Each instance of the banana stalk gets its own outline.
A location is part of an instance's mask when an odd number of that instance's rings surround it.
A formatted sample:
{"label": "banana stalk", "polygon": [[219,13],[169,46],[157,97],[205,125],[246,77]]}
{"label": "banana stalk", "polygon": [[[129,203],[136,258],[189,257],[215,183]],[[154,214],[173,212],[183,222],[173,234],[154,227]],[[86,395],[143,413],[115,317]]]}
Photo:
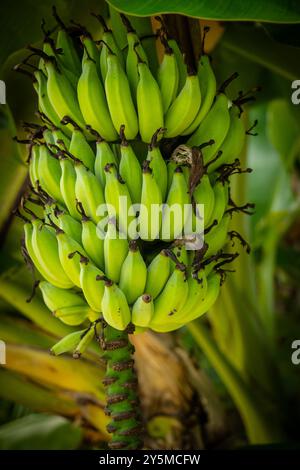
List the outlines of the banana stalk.
{"label": "banana stalk", "polygon": [[134,348],[129,341],[127,332],[123,331],[119,331],[107,325],[105,332],[104,344],[105,352],[105,357],[107,361],[107,368],[103,383],[106,388],[107,404],[105,412],[111,419],[107,429],[112,434],[112,438],[109,444],[110,449],[138,449],[142,447],[143,443],[141,436],[141,418],[138,405],[139,401],[137,390],[137,378],[134,369],[134,361],[132,357]]}

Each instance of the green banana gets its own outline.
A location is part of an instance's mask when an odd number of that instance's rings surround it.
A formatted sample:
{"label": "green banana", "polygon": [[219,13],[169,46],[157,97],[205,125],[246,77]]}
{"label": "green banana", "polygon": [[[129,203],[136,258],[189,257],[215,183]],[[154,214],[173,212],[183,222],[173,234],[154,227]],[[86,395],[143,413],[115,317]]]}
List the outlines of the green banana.
{"label": "green banana", "polygon": [[229,111],[230,117],[230,124],[228,132],[220,148],[222,152],[221,156],[214,162],[211,163],[208,167],[208,172],[211,173],[224,164],[231,164],[240,154],[244,145],[246,134],[244,126],[243,121],[240,116],[238,108],[236,106],[232,106]]}
{"label": "green banana", "polygon": [[140,163],[135,154],[131,146],[126,139],[124,129],[125,126],[121,126],[120,132],[121,142],[120,146],[121,158],[119,167],[119,171],[122,178],[126,183],[133,203],[139,203],[141,199],[142,176],[142,172]]}
{"label": "green banana", "polygon": [[207,174],[204,174],[195,189],[193,193],[193,197],[196,204],[204,204],[204,227],[207,227],[213,216],[213,212],[215,201],[215,195],[214,190],[211,185],[209,177]]}
{"label": "green banana", "polygon": [[79,215],[76,206],[76,197],[75,190],[76,178],[76,174],[73,162],[64,154],[60,154],[61,177],[60,180],[60,190],[64,203],[68,210],[71,216],[75,219],[79,219]]}
{"label": "green banana", "polygon": [[47,77],[42,70],[38,70],[33,73],[37,81],[37,86],[36,90],[38,95],[38,101],[39,111],[45,115],[55,126],[59,127],[60,123],[60,119],[49,99],[47,92]]}
{"label": "green banana", "polygon": [[217,97],[213,105],[208,113],[202,121],[196,130],[187,141],[187,146],[198,146],[212,139],[214,143],[202,149],[204,164],[206,164],[211,161],[216,154],[223,142],[229,129],[230,121],[228,106],[228,99],[224,93],[220,93]]}
{"label": "green banana", "polygon": [[108,106],[113,124],[117,131],[120,129],[121,125],[125,125],[127,137],[130,140],[134,139],[138,132],[138,118],[135,109],[130,90],[128,79],[116,54],[115,54],[109,49],[107,57],[107,72],[105,80],[105,89]]}
{"label": "green banana", "polygon": [[228,231],[230,219],[230,215],[228,213],[223,216],[221,220],[217,226],[212,228],[209,233],[205,235],[205,242],[208,246],[205,256],[206,258],[214,254],[219,252],[225,245],[229,239],[228,235]]}
{"label": "green banana", "polygon": [[161,210],[162,200],[162,196],[160,188],[155,179],[148,160],[143,161],[143,171],[142,188],[140,212],[138,220],[139,222],[139,232],[141,240],[155,240],[159,235],[162,218]]}
{"label": "green banana", "polygon": [[[72,133],[71,142],[70,141],[69,151],[72,155],[83,163],[89,170],[93,171],[95,159],[95,155],[92,149],[86,139],[81,129],[74,122],[74,129]],[[66,124],[70,121],[65,115],[63,122]]]}
{"label": "green banana", "polygon": [[164,55],[161,63],[159,66],[157,77],[157,81],[161,92],[163,108],[165,114],[176,97],[178,88],[179,78],[179,72],[176,57],[173,50],[168,43],[168,41],[162,36],[160,36],[160,39],[164,48]]}
{"label": "green banana", "polygon": [[220,181],[217,181],[213,187],[214,195],[214,203],[213,210],[211,216],[211,217],[208,222],[211,223],[215,220],[216,220],[218,224],[220,222],[227,207],[228,201],[228,183],[224,183]]}
{"label": "green banana", "polygon": [[124,60],[122,52],[119,48],[115,39],[113,33],[107,26],[103,18],[99,15],[94,15],[100,22],[103,28],[102,41],[99,42],[102,43],[102,48],[100,54],[100,66],[102,78],[103,82],[105,82],[108,70],[108,57],[110,51],[116,55],[122,69],[124,68]]}
{"label": "green banana", "polygon": [[70,237],[80,244],[81,243],[82,235],[82,228],[80,222],[79,222],[70,215],[63,210],[56,208],[54,211],[55,216],[57,220],[59,228],[60,228]]}
{"label": "green banana", "polygon": [[117,137],[117,133],[114,127],[110,114],[103,86],[98,74],[96,63],[90,58],[86,58],[83,64],[82,73],[78,82],[77,92],[80,109],[86,123],[98,132],[106,141],[114,141]]}
{"label": "green banana", "polygon": [[172,183],[169,191],[163,213],[161,231],[161,238],[166,241],[181,238],[185,228],[186,223],[189,217],[189,210],[191,209],[190,198],[188,191],[188,187],[182,169],[179,165],[174,171]]}
{"label": "green banana", "polygon": [[70,237],[61,229],[57,227],[56,230],[56,236],[58,245],[58,249],[59,259],[65,273],[69,278],[77,287],[81,287],[80,280],[80,261],[77,256],[73,254],[79,252],[83,256],[87,257],[87,256],[82,246]]}
{"label": "green banana", "polygon": [[149,144],[148,149],[147,159],[150,163],[149,166],[153,173],[154,178],[159,186],[161,190],[162,200],[165,201],[168,185],[168,171],[167,166],[164,160],[160,151],[158,143],[157,143],[159,135],[164,133],[165,129],[159,127],[153,135]]}
{"label": "green banana", "polygon": [[87,330],[81,330],[79,331],[73,332],[64,337],[51,348],[51,353],[56,356],[69,352],[74,350],[80,341],[83,335]]}
{"label": "green banana", "polygon": [[107,210],[110,218],[116,218],[118,225],[119,231],[126,235],[127,235],[129,226],[134,217],[128,214],[128,210],[132,204],[130,194],[127,186],[118,173],[115,164],[107,164],[104,169],[106,174],[105,197],[106,202],[107,206]]}
{"label": "green banana", "polygon": [[175,137],[182,134],[182,133],[195,119],[199,110],[201,102],[201,94],[198,76],[193,71],[187,75],[185,84],[180,92],[167,111],[165,118],[165,125],[166,129],[165,137]]}
{"label": "green banana", "polygon": [[67,115],[74,121],[76,122],[79,127],[84,128],[84,120],[78,104],[76,92],[66,77],[57,69],[57,65],[54,59],[50,57],[45,60],[45,64],[47,71],[48,78],[47,83],[47,92],[50,102],[60,119]]}
{"label": "green banana", "polygon": [[39,287],[42,293],[44,301],[49,310],[53,313],[64,308],[77,306],[78,307],[85,307],[86,303],[84,299],[79,294],[72,290],[62,289],[57,287],[46,281],[41,281]]}
{"label": "green banana", "polygon": [[123,23],[127,30],[127,39],[128,49],[126,59],[126,72],[129,82],[132,96],[136,102],[136,95],[139,78],[138,69],[138,56],[146,63],[148,63],[147,56],[135,31],[132,27],[129,21],[125,16],[121,14],[121,18]]}
{"label": "green banana", "polygon": [[94,312],[102,312],[101,304],[104,292],[104,281],[99,282],[96,277],[103,276],[103,272],[91,263],[88,258],[80,256],[80,284],[85,298],[88,304]]}
{"label": "green banana", "polygon": [[150,323],[149,327],[156,331],[156,325],[169,323],[168,321],[172,322],[171,316],[180,311],[186,301],[188,294],[188,284],[186,278],[186,270],[184,266],[180,264],[177,264],[173,273],[167,282],[163,290],[154,302],[154,315]]}
{"label": "green banana", "polygon": [[[58,262],[58,264],[60,271],[58,272],[52,272],[39,256],[40,252],[36,252],[33,246],[32,241],[32,236],[34,228],[31,222],[27,221],[24,225],[24,236],[25,246],[28,253],[32,261],[36,268],[40,273],[47,281],[60,288],[67,289],[73,286],[73,285],[64,273],[61,273],[61,266]],[[46,238],[46,243],[48,237],[40,237],[40,245],[44,238]],[[52,243],[49,247],[51,249],[52,247]],[[42,250],[43,255],[45,250]]]}
{"label": "green banana", "polygon": [[121,269],[119,286],[126,296],[127,300],[129,304],[133,304],[139,296],[143,294],[145,288],[147,276],[147,268],[139,249],[136,241],[129,241],[129,250],[126,258],[124,261]]}
{"label": "green banana", "polygon": [[168,39],[168,43],[169,45],[172,49],[173,50],[178,68],[178,88],[177,92],[180,92],[184,86],[186,82],[187,75],[187,71],[182,52],[181,51],[175,39]]}
{"label": "green banana", "polygon": [[43,144],[40,146],[38,164],[38,170],[39,182],[43,190],[51,196],[55,201],[63,203],[63,198],[60,189],[61,167],[57,156],[50,151],[47,146]]}
{"label": "green banana", "polygon": [[77,209],[81,216],[82,230],[82,234],[81,241],[82,245],[88,256],[99,269],[104,269],[104,234],[100,233],[98,228],[93,222],[90,217],[87,216],[85,212],[81,202],[77,200]]}
{"label": "green banana", "polygon": [[155,256],[155,257],[150,264],[147,269],[147,279],[145,288],[145,292],[149,293],[154,300],[160,293],[164,287],[170,275],[170,259],[167,250],[162,250],[159,254]]}
{"label": "green banana", "polygon": [[54,231],[51,227],[47,227],[37,219],[32,221],[32,226],[33,226],[31,242],[33,251],[34,252],[39,264],[47,275],[47,279],[51,281],[54,285],[54,286],[66,289],[73,286],[72,282],[64,272],[59,256],[58,250],[58,246]]}
{"label": "green banana", "polygon": [[119,287],[110,280],[106,280],[104,293],[102,301],[102,311],[104,320],[112,327],[118,330],[124,330],[127,326],[131,320],[131,313],[128,305],[127,300],[125,295]]}
{"label": "green banana", "polygon": [[82,58],[82,62],[81,73],[83,69],[85,64],[85,61],[90,60],[94,61],[96,65],[96,69],[100,80],[102,79],[101,74],[99,58],[100,53],[98,48],[95,42],[89,32],[85,31],[81,36],[81,41],[84,49]]}
{"label": "green banana", "polygon": [[72,39],[68,32],[68,30],[58,14],[55,7],[51,10],[53,11],[53,15],[55,19],[59,26],[59,29],[56,40],[56,48],[62,50],[62,54],[61,59],[65,66],[67,68],[77,75],[80,73],[81,65],[77,52]]}
{"label": "green banana", "polygon": [[95,335],[95,333],[93,325],[91,325],[90,328],[83,333],[81,338],[74,352],[73,353],[73,358],[78,360],[81,356],[86,350],[90,344],[93,340]]}
{"label": "green banana", "polygon": [[39,160],[40,154],[40,150],[39,145],[35,144],[33,145],[32,145],[30,150],[29,171],[29,175],[31,183],[34,189],[35,188],[36,188],[40,179],[38,171]]}
{"label": "green banana", "polygon": [[104,241],[104,250],[105,272],[108,277],[114,282],[117,283],[119,282],[121,270],[123,263],[127,256],[128,252],[128,242],[126,238],[120,238],[120,234],[118,233],[116,227],[116,223],[114,219],[109,219],[108,221],[107,230]]}
{"label": "green banana", "polygon": [[174,321],[181,323],[184,323],[187,315],[191,312],[195,311],[201,303],[205,300],[207,292],[208,285],[206,275],[204,269],[200,273],[200,278],[196,272],[196,275],[190,275],[188,278],[188,295],[187,299],[185,303],[182,307],[180,311],[175,314],[172,319],[172,323]]}
{"label": "green banana", "polygon": [[154,306],[152,297],[148,294],[144,294],[137,298],[132,308],[132,322],[135,326],[142,327],[147,327],[152,319],[154,312]]}
{"label": "green banana", "polygon": [[206,295],[201,302],[200,302],[187,312],[184,318],[184,323],[188,323],[194,320],[208,311],[212,306],[215,302],[219,294],[220,290],[220,278],[218,274],[213,273],[208,276],[207,283],[207,290]]}
{"label": "green banana", "polygon": [[107,164],[113,164],[117,166],[117,161],[115,155],[110,146],[104,139],[99,136],[96,142],[96,155],[94,168],[94,172],[101,184],[102,188],[105,188],[106,180],[106,173],[104,169]]}
{"label": "green banana", "polygon": [[147,64],[138,57],[138,67],[139,79],[137,87],[137,106],[139,126],[139,130],[142,141],[149,144],[154,133],[159,128],[164,127],[164,119],[162,99],[161,92],[157,82],[153,76]]}
{"label": "green banana", "polygon": [[97,179],[95,175],[82,164],[80,160],[75,160],[76,181],[75,186],[75,191],[76,199],[81,202],[85,212],[93,221],[96,225],[103,216],[99,215],[99,207],[104,206],[105,202],[104,196],[102,188]]}
{"label": "green banana", "polygon": [[66,307],[59,309],[55,311],[55,317],[56,317],[61,321],[67,325],[72,326],[76,326],[80,325],[86,321],[89,317],[89,314],[91,310],[89,306],[85,305],[86,306],[74,306]]}
{"label": "green banana", "polygon": [[211,66],[210,56],[206,55],[202,55],[199,61],[198,68],[198,72],[197,72],[199,81],[202,100],[198,113],[193,122],[182,133],[182,135],[187,135],[191,134],[195,131],[209,111],[213,103],[216,93],[216,78]]}

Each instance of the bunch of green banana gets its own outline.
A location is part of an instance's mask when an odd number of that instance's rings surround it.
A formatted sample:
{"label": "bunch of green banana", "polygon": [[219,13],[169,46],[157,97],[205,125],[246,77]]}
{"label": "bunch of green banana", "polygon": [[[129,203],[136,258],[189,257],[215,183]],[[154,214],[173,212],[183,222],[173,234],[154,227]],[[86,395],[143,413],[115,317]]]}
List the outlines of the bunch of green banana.
{"label": "bunch of green banana", "polygon": [[[40,55],[39,67],[34,69],[34,82],[42,124],[31,129],[27,141],[30,147],[29,170],[31,186],[27,203],[22,205],[19,214],[25,221],[24,227],[26,260],[30,258],[42,280],[40,287],[46,304],[56,316],[69,325],[81,325],[80,330],[70,335],[53,347],[54,354],[71,351],[79,357],[94,336],[98,322],[102,320],[118,330],[124,330],[131,323],[140,331],[149,328],[159,332],[173,331],[206,312],[216,300],[225,270],[222,266],[233,259],[224,251],[229,239],[229,225],[233,212],[239,209],[230,198],[230,175],[241,172],[237,159],[245,141],[245,131],[238,98],[230,104],[223,85],[218,91],[210,57],[202,53],[196,70],[185,67],[179,45],[162,28],[157,35],[163,46],[164,54],[157,70],[151,68],[143,43],[125,16],[121,15],[126,32],[128,47],[121,51],[113,34],[100,15],[95,15],[102,24],[102,39],[96,43],[85,29],[78,25],[82,51],[76,47],[68,29],[54,12],[60,27],[56,38],[46,37],[42,52],[30,46],[33,55]],[[37,199],[43,207],[42,216],[29,209],[30,202]],[[174,149],[173,140],[180,136],[183,144]],[[22,66],[30,65],[27,58]]]}

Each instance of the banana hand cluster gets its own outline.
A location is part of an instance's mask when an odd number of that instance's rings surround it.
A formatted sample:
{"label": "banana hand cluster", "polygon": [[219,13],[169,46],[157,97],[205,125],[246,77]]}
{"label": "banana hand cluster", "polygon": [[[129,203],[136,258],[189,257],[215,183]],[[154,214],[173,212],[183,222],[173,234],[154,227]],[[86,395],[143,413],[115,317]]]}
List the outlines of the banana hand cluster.
{"label": "banana hand cluster", "polygon": [[[37,93],[41,125],[33,125],[29,132],[30,151],[29,168],[31,191],[19,214],[24,220],[24,250],[44,280],[40,284],[45,303],[54,314],[68,325],[81,325],[81,329],[65,338],[52,348],[54,355],[71,350],[78,358],[92,340],[97,323],[101,319],[118,330],[123,330],[132,322],[140,332],[147,328],[160,332],[174,331],[208,311],[217,298],[224,272],[222,266],[235,258],[236,254],[225,253],[224,248],[230,239],[229,224],[232,211],[248,209],[249,205],[238,208],[230,198],[230,175],[241,172],[237,158],[244,144],[245,132],[238,101],[230,103],[223,89],[217,92],[215,76],[208,56],[202,55],[196,72],[185,68],[179,47],[162,28],[158,34],[165,51],[158,70],[152,70],[141,41],[126,19],[128,47],[121,51],[112,31],[105,26],[102,39],[95,43],[86,30],[78,30],[82,45],[81,54],[66,31],[59,31],[56,40],[46,37],[42,51],[31,47],[32,54],[40,57],[38,68],[34,68],[34,87]],[[184,144],[176,147],[175,140],[179,135]],[[201,240],[201,245],[193,245],[194,238]],[[129,225],[135,227],[134,233],[128,232]],[[163,208],[153,214],[153,207]],[[199,220],[202,228],[195,232]]]}

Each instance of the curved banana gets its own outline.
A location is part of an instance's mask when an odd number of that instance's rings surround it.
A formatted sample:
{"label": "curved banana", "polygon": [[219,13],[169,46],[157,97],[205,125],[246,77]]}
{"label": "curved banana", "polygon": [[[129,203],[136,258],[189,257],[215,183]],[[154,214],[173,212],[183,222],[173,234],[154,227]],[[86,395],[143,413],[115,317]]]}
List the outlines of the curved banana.
{"label": "curved banana", "polygon": [[159,187],[160,187],[162,196],[162,200],[165,201],[167,191],[168,183],[168,171],[167,166],[164,160],[160,151],[158,143],[157,144],[159,134],[164,134],[165,129],[159,127],[153,135],[149,144],[148,149],[147,160],[150,162],[149,166],[153,173],[154,178]]}
{"label": "curved banana", "polygon": [[57,287],[64,288],[69,288],[73,286],[73,283],[65,273],[62,267],[59,256],[58,245],[54,231],[51,227],[47,227],[37,219],[32,221],[32,225],[33,227],[31,241],[33,251],[37,259],[39,264],[47,275],[47,279]]}
{"label": "curved banana", "polygon": [[228,106],[228,99],[224,93],[220,93],[217,97],[209,112],[202,121],[199,126],[186,143],[189,146],[198,146],[212,139],[214,143],[202,149],[204,164],[206,164],[211,161],[216,154],[223,142],[227,134],[230,124],[230,120]]}
{"label": "curved banana", "polygon": [[102,310],[101,304],[104,293],[104,282],[97,280],[97,276],[104,276],[103,272],[95,266],[86,258],[81,256],[80,259],[80,284],[85,298],[88,304],[94,312],[101,312]]}
{"label": "curved banana", "polygon": [[119,231],[127,235],[129,226],[134,217],[128,214],[128,210],[132,204],[130,194],[126,184],[120,177],[114,164],[107,164],[104,169],[106,174],[105,197],[109,217],[117,220]]}
{"label": "curved banana", "polygon": [[85,305],[86,306],[74,306],[66,307],[59,309],[55,311],[55,317],[62,321],[64,323],[70,326],[77,326],[82,324],[83,323],[89,318],[89,314],[91,310],[89,306]]}
{"label": "curved banana", "polygon": [[181,310],[172,317],[172,322],[185,323],[185,319],[187,315],[197,309],[199,305],[205,300],[207,292],[208,284],[206,275],[204,269],[200,271],[200,276],[198,276],[198,272],[196,275],[190,275],[188,278],[188,296],[186,301]]}
{"label": "curved banana", "polygon": [[206,55],[202,55],[199,61],[198,68],[198,72],[197,72],[199,81],[202,101],[197,115],[191,125],[185,129],[182,135],[187,135],[191,134],[195,131],[209,111],[213,103],[216,93],[216,78],[211,66],[210,56]]}
{"label": "curved banana", "polygon": [[232,106],[229,111],[230,117],[230,124],[228,132],[220,148],[222,152],[221,156],[214,162],[211,163],[208,167],[208,172],[211,173],[224,164],[229,164],[233,162],[240,154],[243,148],[245,142],[246,134],[244,125],[243,121],[240,116],[238,108],[236,106]]}
{"label": "curved banana", "polygon": [[81,243],[82,235],[82,227],[79,221],[75,219],[70,215],[63,210],[57,208],[54,211],[55,216],[57,220],[59,228],[60,228],[70,237],[80,244]]}
{"label": "curved banana", "polygon": [[94,167],[94,172],[96,176],[100,182],[103,188],[105,188],[106,180],[106,173],[104,169],[107,164],[113,164],[117,166],[117,161],[115,155],[110,146],[105,140],[98,136],[96,143],[96,155]]}
{"label": "curved banana", "polygon": [[124,261],[121,269],[119,285],[120,288],[124,293],[127,299],[129,305],[134,303],[139,296],[145,292],[145,288],[147,276],[147,268],[139,249],[136,241],[129,241],[129,250],[126,258]]}
{"label": "curved banana", "polygon": [[126,297],[120,288],[110,280],[106,280],[104,293],[102,301],[102,311],[104,320],[111,326],[119,330],[124,330],[127,326],[131,320],[131,313],[127,301]]}
{"label": "curved banana", "polygon": [[162,196],[160,188],[153,176],[149,161],[145,160],[143,164],[143,173],[142,188],[140,212],[138,220],[139,222],[139,235],[142,240],[155,240],[159,235],[162,218],[161,208],[162,202]]}
{"label": "curved banana", "polygon": [[168,254],[166,250],[162,250],[151,262],[147,269],[147,279],[145,288],[145,292],[149,293],[154,300],[160,293],[164,287],[170,275],[170,264],[171,262]]}
{"label": "curved banana", "polygon": [[198,76],[193,73],[187,75],[185,84],[179,94],[168,109],[165,118],[165,124],[166,130],[165,137],[173,137],[181,135],[184,130],[193,122],[199,110],[201,102],[201,94]]}
{"label": "curved banana", "polygon": [[105,273],[113,282],[117,283],[119,282],[121,270],[123,263],[127,256],[128,252],[128,242],[126,238],[120,238],[120,233],[118,233],[116,227],[116,223],[114,219],[109,219],[108,221],[107,230],[104,241],[104,255]]}
{"label": "curved banana", "polygon": [[51,348],[51,353],[56,356],[69,352],[74,350],[81,340],[82,337],[86,331],[87,330],[80,330],[71,333],[62,338],[62,339],[53,346]]}
{"label": "curved banana", "polygon": [[36,89],[38,96],[38,101],[39,111],[43,113],[55,126],[59,127],[60,123],[60,119],[49,99],[47,91],[47,77],[42,70],[38,70],[34,72],[35,79],[36,77],[37,83]]}
{"label": "curved banana", "polygon": [[185,315],[184,319],[181,317],[181,323],[179,322],[162,323],[155,326],[154,330],[161,333],[166,332],[170,332],[176,330],[180,328],[186,324],[194,320],[209,310],[215,302],[219,294],[220,288],[220,279],[219,275],[215,274],[211,274],[208,278],[207,283],[207,291],[206,295],[202,301],[198,304],[197,308],[191,310]]}
{"label": "curved banana", "polygon": [[100,66],[102,78],[103,82],[105,82],[108,70],[108,58],[110,51],[116,55],[122,69],[124,68],[124,60],[123,55],[118,46],[115,39],[112,31],[108,28],[103,19],[100,15],[96,15],[97,19],[99,20],[102,25],[103,29],[102,42],[102,48],[100,54]]}
{"label": "curved banana", "polygon": [[[28,221],[28,222],[24,224],[25,246],[28,253],[35,267],[46,280],[57,287],[64,289],[67,289],[73,287],[73,283],[69,279],[62,271],[60,263],[58,261],[58,266],[60,270],[57,272],[49,270],[47,265],[43,262],[44,257],[40,259],[40,251],[35,252],[32,242],[33,227],[32,223]],[[40,244],[42,243],[43,239],[41,237]],[[49,247],[51,249],[52,247],[52,243]],[[42,250],[42,254],[44,255],[44,250]]]}
{"label": "curved banana", "polygon": [[75,219],[79,220],[79,215],[76,206],[75,183],[76,185],[76,174],[73,162],[65,155],[61,154],[60,157],[61,174],[60,183],[60,190],[64,203],[68,210],[71,216]]}
{"label": "curved banana", "polygon": [[36,188],[40,179],[38,171],[39,160],[40,154],[40,150],[39,145],[35,144],[31,146],[30,154],[29,167],[29,175],[31,183],[34,188]]}
{"label": "curved banana", "polygon": [[160,39],[164,48],[164,55],[161,63],[160,63],[157,75],[157,81],[161,92],[163,108],[165,114],[176,97],[178,88],[179,78],[179,74],[177,60],[173,50],[168,43],[168,41],[161,35]]}
{"label": "curved banana", "polygon": [[212,215],[215,203],[215,195],[214,190],[210,182],[209,176],[205,173],[201,178],[200,182],[196,187],[193,193],[193,197],[196,204],[203,204],[204,208],[204,227],[207,227],[213,216]]}
{"label": "curved banana", "polygon": [[220,222],[227,207],[228,203],[228,183],[224,183],[220,181],[217,181],[213,187],[214,195],[214,205],[211,217],[208,221],[208,223],[212,222],[216,220],[218,224]]}
{"label": "curved banana", "polygon": [[154,315],[150,323],[149,327],[156,331],[156,325],[165,324],[172,321],[172,316],[180,311],[186,301],[188,294],[188,284],[186,278],[186,269],[181,265],[176,265],[175,269],[166,284],[163,290],[155,301],[154,304]]}
{"label": "curved banana", "polygon": [[91,147],[87,141],[81,129],[75,126],[73,131],[69,148],[69,152],[76,158],[82,162],[89,170],[93,171],[94,169],[95,155]]}
{"label": "curved banana", "polygon": [[189,323],[202,315],[208,311],[212,306],[215,302],[219,294],[220,290],[220,275],[213,273],[208,276],[207,283],[207,290],[206,295],[203,300],[193,307],[190,311],[186,313],[184,320],[185,323]]}
{"label": "curved banana", "polygon": [[123,23],[127,30],[127,39],[128,49],[126,59],[126,72],[129,82],[131,91],[134,101],[136,101],[136,95],[137,87],[139,79],[138,68],[138,56],[146,63],[148,63],[147,57],[142,45],[135,31],[132,27],[129,21],[125,16],[121,14],[121,18]]}
{"label": "curved banana", "polygon": [[79,252],[82,256],[87,257],[87,255],[84,250],[82,246],[70,237],[61,229],[57,228],[56,231],[56,236],[58,245],[58,249],[59,259],[64,272],[72,282],[74,284],[78,287],[81,287],[80,280],[80,261],[79,256],[74,256]]}
{"label": "curved banana", "polygon": [[96,64],[92,59],[88,58],[84,61],[81,75],[78,82],[77,92],[78,100],[81,112],[86,123],[98,132],[106,141],[113,141],[117,139],[117,133],[114,127],[110,114],[103,86],[99,77]]}
{"label": "curved banana", "polygon": [[217,226],[212,228],[209,233],[205,235],[204,241],[208,244],[208,248],[205,254],[206,258],[216,253],[223,248],[229,239],[228,235],[228,231],[230,220],[230,214],[225,214]]}
{"label": "curved banana", "polygon": [[61,167],[58,159],[56,155],[52,154],[46,145],[41,145],[40,147],[38,163],[38,170],[39,182],[43,190],[51,196],[55,200],[63,203],[63,198],[60,189]]}
{"label": "curved banana", "polygon": [[134,139],[138,132],[138,118],[135,109],[130,90],[128,79],[123,69],[117,56],[109,50],[107,57],[107,72],[105,80],[105,89],[107,101],[112,121],[116,130],[120,129],[121,125],[125,125],[127,137],[130,140]]}
{"label": "curved banana", "polygon": [[183,55],[175,39],[168,39],[168,43],[169,45],[172,49],[173,50],[178,68],[178,88],[177,92],[179,93],[185,85],[187,76],[187,71]]}
{"label": "curved banana", "polygon": [[77,201],[77,209],[81,215],[82,231],[81,243],[88,256],[98,268],[103,269],[105,268],[104,259],[104,237],[102,233],[101,234],[98,228],[91,219],[85,213],[82,205],[80,201]]}
{"label": "curved banana", "polygon": [[166,204],[164,207],[162,220],[161,233],[161,238],[166,241],[181,238],[184,233],[185,225],[190,215],[191,209],[191,204],[190,197],[188,193],[188,187],[182,169],[179,165],[175,169],[171,186],[167,197]]}
{"label": "curved banana", "polygon": [[164,117],[162,99],[160,89],[147,64],[139,58],[138,65],[139,80],[137,87],[137,107],[138,113],[139,131],[142,141],[149,144],[155,131],[159,128],[164,127]]}
{"label": "curved banana", "polygon": [[75,166],[76,176],[75,191],[76,199],[81,202],[85,212],[93,221],[96,225],[104,214],[100,217],[99,213],[100,206],[104,207],[105,203],[104,195],[102,188],[97,179],[95,175],[89,170],[78,160],[75,160]]}
{"label": "curved banana", "polygon": [[58,310],[68,307],[85,307],[86,303],[82,296],[76,292],[72,290],[62,289],[57,287],[46,281],[42,281],[39,285],[40,290],[41,290],[44,302],[49,310],[54,313]]}
{"label": "curved banana", "polygon": [[139,203],[141,199],[142,177],[142,171],[140,163],[135,154],[131,146],[126,139],[124,131],[125,126],[121,126],[120,133],[121,140],[120,147],[121,158],[120,160],[119,171],[122,178],[126,183],[133,203]]}
{"label": "curved banana", "polygon": [[82,335],[82,336],[74,352],[73,353],[73,358],[78,360],[81,356],[86,350],[90,344],[93,340],[95,335],[94,327],[93,323]]}
{"label": "curved banana", "polygon": [[152,319],[154,312],[154,306],[152,296],[148,294],[144,294],[137,298],[132,308],[132,322],[135,326],[142,327],[147,327]]}
{"label": "curved banana", "polygon": [[71,84],[65,76],[57,68],[56,62],[48,58],[45,62],[48,77],[47,84],[47,92],[50,102],[61,121],[66,115],[76,122],[79,127],[84,128],[84,120],[78,104],[76,92]]}

